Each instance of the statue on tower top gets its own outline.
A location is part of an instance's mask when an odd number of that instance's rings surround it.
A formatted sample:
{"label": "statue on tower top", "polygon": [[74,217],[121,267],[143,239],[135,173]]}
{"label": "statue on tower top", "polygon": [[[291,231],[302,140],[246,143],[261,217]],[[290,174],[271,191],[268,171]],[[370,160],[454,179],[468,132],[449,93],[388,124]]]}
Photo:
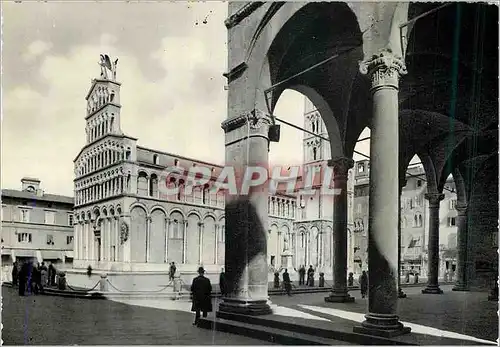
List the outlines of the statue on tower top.
{"label": "statue on tower top", "polygon": [[[117,58],[113,63],[112,63],[109,56],[106,54],[101,54],[100,57],[99,65],[101,66],[101,78],[108,79],[112,78],[111,79],[111,80],[116,81],[116,71],[118,60]],[[108,70],[111,75],[112,76],[108,76]]]}

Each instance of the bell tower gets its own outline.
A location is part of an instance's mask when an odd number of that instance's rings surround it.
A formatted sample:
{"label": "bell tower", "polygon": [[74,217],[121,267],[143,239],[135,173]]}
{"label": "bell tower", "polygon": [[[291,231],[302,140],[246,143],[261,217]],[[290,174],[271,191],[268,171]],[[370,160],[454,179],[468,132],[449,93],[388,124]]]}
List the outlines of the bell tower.
{"label": "bell tower", "polygon": [[[322,139],[309,133],[304,132],[303,143],[303,163],[307,165],[315,163],[315,165],[330,159],[330,146],[329,142]],[[304,118],[304,128],[309,131],[328,139],[328,132],[320,114],[316,108],[309,99],[305,97]]]}
{"label": "bell tower", "polygon": [[116,70],[118,58],[112,63],[108,55],[100,55],[101,59],[99,63],[101,67],[101,73],[99,79],[92,79],[92,84],[86,98],[87,104],[86,125],[86,143],[89,144],[109,134],[122,135],[120,124],[120,111],[121,107],[120,100],[120,83],[116,81]]}

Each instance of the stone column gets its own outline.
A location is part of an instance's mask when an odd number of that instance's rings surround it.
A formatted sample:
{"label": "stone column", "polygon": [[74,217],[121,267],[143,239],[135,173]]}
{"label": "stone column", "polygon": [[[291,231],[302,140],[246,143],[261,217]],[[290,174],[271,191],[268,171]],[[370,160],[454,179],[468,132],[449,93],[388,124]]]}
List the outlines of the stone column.
{"label": "stone column", "polygon": [[228,119],[221,124],[225,132],[226,163],[235,169],[235,173],[238,190],[238,194],[226,194],[225,213],[226,226],[225,231],[225,267],[228,286],[228,294],[219,306],[219,312],[255,315],[268,314],[272,312],[268,302],[268,274],[267,251],[268,211],[267,205],[268,197],[268,188],[266,184],[256,187],[251,187],[248,193],[241,191],[245,171],[249,167],[264,167],[267,171],[268,163],[269,139],[268,135],[271,118],[262,111],[256,109],[246,114]]}
{"label": "stone column", "polygon": [[186,221],[184,221],[183,226],[183,264],[187,263],[186,262],[187,250],[187,228],[188,222]]}
{"label": "stone column", "polygon": [[347,188],[348,170],[353,167],[354,163],[353,159],[342,157],[328,160],[328,165],[333,167],[333,188],[339,190],[339,194],[334,196],[333,227],[333,240],[332,245],[334,258],[333,265],[333,287],[329,296],[325,298],[325,302],[354,302],[354,298],[349,295],[347,289],[347,221],[348,217],[347,202]]}
{"label": "stone column", "polygon": [[90,224],[88,220],[85,220],[84,229],[82,240],[83,249],[82,254],[84,260],[89,260],[89,226]]}
{"label": "stone column", "polygon": [[401,201],[402,189],[407,183],[406,179],[402,180],[400,180],[399,191],[399,207],[398,212],[399,210],[398,221],[398,298],[406,298],[407,296],[403,291],[401,287],[401,270],[402,263],[401,259],[402,245],[403,236],[402,238],[401,219],[401,212],[402,214]]}
{"label": "stone column", "polygon": [[218,264],[218,251],[219,239],[220,227],[217,223],[215,226],[215,264]]}
{"label": "stone column", "polygon": [[151,241],[151,217],[149,216],[147,217],[146,218],[146,262],[149,262],[151,254],[150,255]]}
{"label": "stone column", "polygon": [[444,199],[444,194],[438,193],[426,193],[425,197],[429,202],[429,225],[428,248],[428,283],[426,288],[421,292],[425,294],[442,294],[443,292],[439,287],[438,279],[439,271],[439,213],[440,202]]}
{"label": "stone column", "polygon": [[169,218],[165,218],[165,249],[164,253],[165,257],[165,263],[168,263],[168,242],[170,226],[170,220]]}
{"label": "stone column", "polygon": [[383,51],[360,64],[360,72],[370,76],[373,107],[373,113],[371,123],[370,158],[371,156],[368,237],[369,290],[368,307],[369,313],[365,316],[366,320],[359,326],[354,327],[354,331],[366,334],[390,337],[408,333],[411,329],[402,325],[397,314],[398,292],[398,259],[399,163],[398,85],[400,76],[406,73],[403,59],[396,56],[390,51]]}
{"label": "stone column", "polygon": [[467,211],[467,204],[462,203],[458,202],[455,207],[457,211],[457,255],[456,278],[456,283],[452,290],[455,291],[469,291],[467,276],[467,244],[468,234]]}
{"label": "stone column", "polygon": [[120,239],[120,233],[119,222],[119,218],[116,214],[113,218],[114,230],[115,249],[114,252],[114,261],[117,262],[119,261],[119,257]]}
{"label": "stone column", "polygon": [[198,223],[199,231],[199,264],[203,264],[203,232],[204,224],[201,222]]}
{"label": "stone column", "polygon": [[80,241],[79,237],[81,226],[81,224],[79,220],[77,223],[76,219],[73,227],[74,229],[73,248],[74,256],[74,260],[80,259],[79,258],[79,247]]}

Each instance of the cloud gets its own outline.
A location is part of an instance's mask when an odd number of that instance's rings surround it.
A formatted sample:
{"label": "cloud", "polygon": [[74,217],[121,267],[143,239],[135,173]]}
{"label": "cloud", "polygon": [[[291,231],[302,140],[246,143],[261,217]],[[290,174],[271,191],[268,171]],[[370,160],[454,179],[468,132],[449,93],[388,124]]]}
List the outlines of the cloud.
{"label": "cloud", "polygon": [[52,48],[52,44],[51,43],[38,40],[37,40],[33,42],[27,47],[27,49],[22,55],[22,59],[26,62],[32,62],[47,52]]}

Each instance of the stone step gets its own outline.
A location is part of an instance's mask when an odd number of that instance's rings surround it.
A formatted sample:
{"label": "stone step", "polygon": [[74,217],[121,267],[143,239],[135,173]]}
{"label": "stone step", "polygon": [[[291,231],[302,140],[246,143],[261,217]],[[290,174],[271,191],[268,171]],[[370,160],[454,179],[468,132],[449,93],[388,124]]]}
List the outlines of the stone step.
{"label": "stone step", "polygon": [[261,340],[274,344],[287,345],[322,345],[326,346],[339,345],[351,345],[351,343],[347,343],[345,342],[322,337],[305,334],[294,331],[282,330],[277,328],[266,326],[250,324],[245,322],[230,320],[219,318],[211,319],[205,318],[201,318],[197,326],[200,328],[212,330],[216,329],[217,331],[236,334]]}
{"label": "stone step", "polygon": [[[327,339],[336,342],[333,344],[338,344],[338,342],[344,342],[348,344],[367,345],[415,345],[417,344],[406,343],[385,338],[361,334],[343,330],[336,330],[334,325],[327,329],[312,325],[304,325],[287,321],[280,319],[272,319],[268,316],[252,316],[233,313],[222,312],[218,311],[216,314],[217,319],[225,320],[226,329],[230,329],[231,322],[240,324],[243,323],[248,324],[247,329],[255,328],[255,329],[264,327],[267,328],[277,329],[288,334],[299,331],[304,336]],[[214,328],[219,328],[216,324]],[[257,330],[253,333],[257,335]]]}

